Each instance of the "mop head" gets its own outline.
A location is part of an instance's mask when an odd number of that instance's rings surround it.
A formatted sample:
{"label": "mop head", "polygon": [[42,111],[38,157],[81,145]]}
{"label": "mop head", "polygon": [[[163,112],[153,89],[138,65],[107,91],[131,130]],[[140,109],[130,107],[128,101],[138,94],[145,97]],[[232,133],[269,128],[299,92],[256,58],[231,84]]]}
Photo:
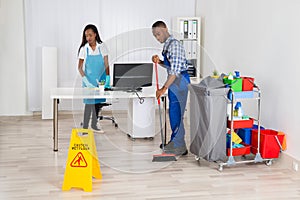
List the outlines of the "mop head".
{"label": "mop head", "polygon": [[159,154],[153,155],[153,159],[152,162],[162,162],[173,161],[177,161],[176,156],[177,155],[173,154],[161,153],[163,154]]}

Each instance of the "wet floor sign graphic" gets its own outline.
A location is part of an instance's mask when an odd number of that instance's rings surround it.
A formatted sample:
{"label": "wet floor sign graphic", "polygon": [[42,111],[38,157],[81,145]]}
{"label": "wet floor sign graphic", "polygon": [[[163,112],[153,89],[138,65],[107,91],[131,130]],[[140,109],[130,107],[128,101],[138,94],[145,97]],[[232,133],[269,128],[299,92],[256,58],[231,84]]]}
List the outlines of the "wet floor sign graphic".
{"label": "wet floor sign graphic", "polygon": [[71,163],[71,165],[70,163],[71,167],[87,167],[87,163],[82,153],[80,151],[75,157]]}
{"label": "wet floor sign graphic", "polygon": [[[63,191],[70,190],[72,187],[77,188],[81,188],[87,192],[92,192],[92,177],[99,179],[101,179],[102,175],[100,169],[96,147],[93,132],[88,129],[72,129],[72,133],[70,143],[68,154],[68,158],[66,166],[62,188]],[[78,135],[81,133],[88,133],[84,135]]]}

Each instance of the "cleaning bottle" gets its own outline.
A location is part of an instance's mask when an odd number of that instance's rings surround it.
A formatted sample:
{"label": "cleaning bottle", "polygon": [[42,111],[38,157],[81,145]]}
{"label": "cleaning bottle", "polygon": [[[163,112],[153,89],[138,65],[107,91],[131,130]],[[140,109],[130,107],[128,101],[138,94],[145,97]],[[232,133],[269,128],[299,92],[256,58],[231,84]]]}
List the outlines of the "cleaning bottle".
{"label": "cleaning bottle", "polygon": [[235,78],[240,78],[240,72],[238,71],[234,71],[235,73]]}
{"label": "cleaning bottle", "polygon": [[243,114],[241,102],[237,102],[234,109],[235,109],[234,112],[234,116],[241,118],[243,117]]}
{"label": "cleaning bottle", "polygon": [[228,80],[233,80],[234,78],[234,77],[231,72],[228,74]]}

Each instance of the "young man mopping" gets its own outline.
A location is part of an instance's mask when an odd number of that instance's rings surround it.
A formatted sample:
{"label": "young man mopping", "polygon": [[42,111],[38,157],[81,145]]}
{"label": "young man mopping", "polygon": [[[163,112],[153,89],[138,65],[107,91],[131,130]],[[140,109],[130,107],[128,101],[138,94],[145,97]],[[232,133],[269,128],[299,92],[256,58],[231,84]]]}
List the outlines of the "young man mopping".
{"label": "young man mopping", "polygon": [[152,61],[159,64],[165,68],[166,68],[168,74],[168,78],[162,87],[156,91],[156,97],[159,99],[168,89],[169,107],[169,113],[170,123],[172,131],[171,138],[168,144],[164,147],[165,153],[169,153],[177,155],[186,155],[188,152],[186,147],[185,138],[185,131],[184,127],[183,118],[187,100],[188,89],[188,85],[190,82],[189,74],[187,72],[187,62],[186,58],[185,51],[182,44],[171,35],[169,34],[168,29],[166,25],[163,21],[156,21],[152,26],[152,32],[154,36],[160,43],[164,43],[163,51],[162,54],[164,58],[162,62],[157,54],[152,57]]}

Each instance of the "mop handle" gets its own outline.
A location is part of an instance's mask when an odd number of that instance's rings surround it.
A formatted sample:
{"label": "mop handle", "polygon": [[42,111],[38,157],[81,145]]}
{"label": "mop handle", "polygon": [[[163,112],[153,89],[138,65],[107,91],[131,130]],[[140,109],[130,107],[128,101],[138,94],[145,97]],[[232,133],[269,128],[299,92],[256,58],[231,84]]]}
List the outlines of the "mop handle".
{"label": "mop handle", "polygon": [[[155,67],[156,81],[156,86],[157,90],[159,90],[158,77],[158,70],[157,63],[155,63]],[[158,100],[158,105],[160,105],[160,98],[156,99]]]}

